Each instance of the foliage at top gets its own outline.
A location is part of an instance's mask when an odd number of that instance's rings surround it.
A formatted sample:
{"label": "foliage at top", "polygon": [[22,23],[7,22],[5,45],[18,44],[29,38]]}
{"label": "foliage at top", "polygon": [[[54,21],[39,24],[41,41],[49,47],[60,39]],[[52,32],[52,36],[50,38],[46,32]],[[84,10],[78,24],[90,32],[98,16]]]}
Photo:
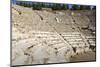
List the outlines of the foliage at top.
{"label": "foliage at top", "polygon": [[[54,3],[49,3],[35,2],[29,3],[21,1],[17,2],[16,3],[16,4],[21,6],[28,7],[32,7],[33,10],[41,10],[43,8],[51,8],[53,10],[65,10],[69,9],[69,5],[68,4],[64,4]],[[75,5],[72,5],[71,10],[91,10],[91,6],[77,5],[73,4]],[[94,11],[96,8],[97,7],[93,7]]]}

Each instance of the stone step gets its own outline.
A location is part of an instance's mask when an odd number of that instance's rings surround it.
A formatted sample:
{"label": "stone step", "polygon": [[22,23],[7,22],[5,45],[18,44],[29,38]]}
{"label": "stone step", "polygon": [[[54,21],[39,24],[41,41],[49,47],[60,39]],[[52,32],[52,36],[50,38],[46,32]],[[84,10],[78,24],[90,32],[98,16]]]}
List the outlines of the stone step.
{"label": "stone step", "polygon": [[83,42],[83,40],[81,39],[67,39],[67,41],[72,42]]}
{"label": "stone step", "polygon": [[60,33],[63,34],[67,35],[70,34],[68,35],[73,34],[71,35],[77,34],[81,34],[78,32],[67,32],[65,33]]}
{"label": "stone step", "polygon": [[91,44],[89,45],[96,46],[95,42],[94,44]]}
{"label": "stone step", "polygon": [[46,40],[51,41],[60,41],[62,39],[54,38],[46,38]]}
{"label": "stone step", "polygon": [[92,38],[87,40],[91,41],[96,41],[96,39],[94,38]]}
{"label": "stone step", "polygon": [[54,41],[49,40],[47,43],[49,44],[53,44],[53,45],[61,43],[63,43],[62,40],[56,41],[52,40]]}
{"label": "stone step", "polygon": [[91,39],[95,39],[97,37],[93,36],[86,36],[86,38]]}
{"label": "stone step", "polygon": [[96,43],[90,43],[90,45],[96,46]]}
{"label": "stone step", "polygon": [[58,49],[62,47],[66,47],[66,45],[62,42],[63,43],[54,44],[53,47]]}
{"label": "stone step", "polygon": [[65,34],[60,34],[64,37],[79,37],[81,35],[77,34],[67,34],[69,35]]}
{"label": "stone step", "polygon": [[96,45],[96,39],[94,38],[88,39],[90,41],[88,41],[91,45],[93,45],[91,44]]}
{"label": "stone step", "polygon": [[54,38],[58,38],[57,35],[33,35],[33,37],[37,37],[44,38],[50,38],[50,39]]}
{"label": "stone step", "polygon": [[72,44],[71,45],[71,46],[76,47],[84,47],[87,46],[83,43],[77,44],[78,43],[74,43]]}
{"label": "stone step", "polygon": [[31,36],[34,37],[45,39],[49,39],[52,40],[53,39],[58,40],[59,38],[60,37],[52,36]]}
{"label": "stone step", "polygon": [[35,35],[50,35],[55,36],[57,34],[47,33],[32,33]]}
{"label": "stone step", "polygon": [[75,47],[83,47],[81,48],[85,47],[85,44],[79,44],[81,45],[73,44],[70,46]]}
{"label": "stone step", "polygon": [[73,36],[73,37],[66,36],[63,38],[68,39],[81,39],[81,37],[79,36],[75,36],[77,37]]}
{"label": "stone step", "polygon": [[95,43],[95,41],[91,40],[89,40],[89,43]]}
{"label": "stone step", "polygon": [[85,44],[83,41],[79,42],[73,41],[75,42],[68,42],[71,44],[77,44],[77,45],[81,44]]}

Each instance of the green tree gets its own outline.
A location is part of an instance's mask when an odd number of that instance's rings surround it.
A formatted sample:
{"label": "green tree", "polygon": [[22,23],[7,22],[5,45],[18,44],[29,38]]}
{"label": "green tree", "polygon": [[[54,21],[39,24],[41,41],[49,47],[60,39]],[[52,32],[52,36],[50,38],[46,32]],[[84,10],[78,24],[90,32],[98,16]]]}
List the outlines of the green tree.
{"label": "green tree", "polygon": [[27,5],[27,7],[31,7],[32,6],[29,2]]}
{"label": "green tree", "polygon": [[24,3],[20,2],[16,4],[22,6],[23,4]]}
{"label": "green tree", "polygon": [[52,9],[53,10],[61,10],[62,8],[61,4],[53,4]]}
{"label": "green tree", "polygon": [[27,3],[23,2],[24,5],[22,6],[27,7]]}
{"label": "green tree", "polygon": [[35,10],[41,10],[42,6],[41,7],[41,3],[35,4],[33,2],[32,7],[32,9]]}
{"label": "green tree", "polygon": [[96,6],[95,6],[91,9],[96,10]]}
{"label": "green tree", "polygon": [[63,11],[64,10],[68,9],[68,5],[64,4],[62,6]]}
{"label": "green tree", "polygon": [[90,6],[80,5],[80,10],[90,10],[92,8]]}
{"label": "green tree", "polygon": [[77,5],[72,5],[72,10],[79,10],[81,8]]}

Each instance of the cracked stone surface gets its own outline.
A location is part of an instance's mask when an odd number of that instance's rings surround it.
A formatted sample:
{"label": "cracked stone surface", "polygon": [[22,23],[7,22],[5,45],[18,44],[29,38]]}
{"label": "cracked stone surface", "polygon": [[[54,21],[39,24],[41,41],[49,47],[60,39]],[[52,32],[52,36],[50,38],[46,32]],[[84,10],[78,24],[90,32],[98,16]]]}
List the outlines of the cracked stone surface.
{"label": "cracked stone surface", "polygon": [[[37,10],[33,10],[30,8],[22,7],[17,5],[13,5],[12,8],[12,65],[18,65],[37,64],[41,64],[54,63],[67,62],[82,61],[80,60],[87,61],[96,60],[95,57],[96,48],[95,25],[95,15],[91,14],[93,13],[93,11],[72,11],[68,10],[64,11],[55,11]],[[91,58],[86,59],[87,57],[91,57]],[[75,15],[70,14],[73,12],[74,14]],[[92,54],[92,57],[91,56]]]}

